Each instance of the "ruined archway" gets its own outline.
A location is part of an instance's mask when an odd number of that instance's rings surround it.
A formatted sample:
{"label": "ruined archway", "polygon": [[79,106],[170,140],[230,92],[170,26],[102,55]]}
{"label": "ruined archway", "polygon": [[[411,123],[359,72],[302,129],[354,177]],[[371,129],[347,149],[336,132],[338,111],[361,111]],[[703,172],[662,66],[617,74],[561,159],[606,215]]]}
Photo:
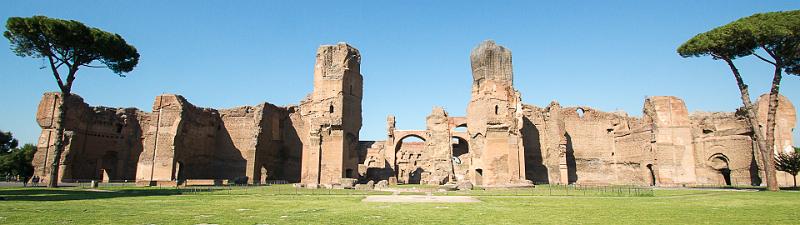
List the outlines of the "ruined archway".
{"label": "ruined archway", "polygon": [[464,156],[469,153],[469,144],[467,140],[461,137],[456,136],[452,136],[452,140],[451,142],[453,149],[453,157],[461,159],[463,161],[464,159],[460,157]]}
{"label": "ruined archway", "polygon": [[729,161],[728,157],[720,153],[718,153],[711,156],[708,160],[708,165],[713,169],[719,172],[720,176],[721,176],[721,180],[720,184],[724,183],[724,184],[728,186],[732,185],[731,175],[731,171],[729,165]]}
{"label": "ruined archway", "polygon": [[99,178],[104,181],[108,181],[118,179],[118,169],[117,171],[118,165],[118,153],[115,151],[107,151],[104,155],[101,160],[100,167],[100,171]]}
{"label": "ruined archway", "polygon": [[394,158],[395,176],[397,179],[398,183],[404,183],[409,184],[414,183],[418,184],[421,179],[421,175],[423,171],[418,162],[423,156],[423,150],[426,139],[417,133],[408,133],[396,140],[394,152]]}
{"label": "ruined archway", "polygon": [[470,152],[470,148],[469,143],[466,138],[457,136],[452,136],[451,140],[452,152],[452,157],[453,173],[457,180],[466,180],[472,163],[472,158]]}

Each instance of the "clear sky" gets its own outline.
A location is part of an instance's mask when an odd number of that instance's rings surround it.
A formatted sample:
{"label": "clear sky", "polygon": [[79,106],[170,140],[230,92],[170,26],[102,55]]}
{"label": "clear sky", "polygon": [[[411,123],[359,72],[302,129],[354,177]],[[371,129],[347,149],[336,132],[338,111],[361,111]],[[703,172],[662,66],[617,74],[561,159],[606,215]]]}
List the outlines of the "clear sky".
{"label": "clear sky", "polygon": [[[126,78],[120,78],[107,69],[84,69],[79,71],[74,90],[90,104],[118,107],[135,107],[150,112],[155,96],[164,93],[181,94],[197,106],[219,108],[258,104],[265,101],[278,105],[295,104],[312,91],[312,78],[316,49],[319,45],[347,42],[361,50],[364,82],[362,141],[385,139],[385,119],[388,114],[396,115],[398,129],[424,129],[426,117],[434,106],[444,106],[451,116],[464,115],[470,94],[471,77],[469,61],[470,50],[483,40],[492,39],[512,50],[516,88],[522,93],[524,102],[542,107],[555,99],[565,106],[589,106],[606,111],[622,110],[640,117],[645,96],[674,95],[684,99],[690,111],[732,111],[741,106],[738,89],[726,65],[709,57],[683,59],[674,50],[692,36],[753,13],[800,9],[800,1],[744,1],[722,0],[694,1],[482,1],[478,3],[463,1],[365,1],[324,2],[298,1],[64,1],[7,1],[0,8],[0,17],[43,15],[81,21],[89,25],[120,34],[141,52],[140,64]],[[58,90],[50,71],[38,69],[44,63],[40,60],[15,56],[10,50],[8,40],[0,39],[0,97],[0,130],[13,132],[22,143],[35,143],[40,130],[35,121],[35,111],[42,92]],[[767,64],[753,59],[738,60],[753,97],[768,91],[772,70]],[[782,84],[782,93],[800,105],[800,77],[786,76]]]}

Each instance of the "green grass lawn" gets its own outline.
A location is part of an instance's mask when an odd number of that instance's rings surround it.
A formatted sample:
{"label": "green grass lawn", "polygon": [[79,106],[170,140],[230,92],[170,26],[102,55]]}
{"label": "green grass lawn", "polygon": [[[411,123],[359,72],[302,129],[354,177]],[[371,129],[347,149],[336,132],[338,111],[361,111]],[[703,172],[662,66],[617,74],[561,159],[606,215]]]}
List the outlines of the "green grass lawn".
{"label": "green grass lawn", "polygon": [[481,203],[361,203],[363,195],[388,193],[350,190],[321,190],[295,189],[288,186],[261,187],[208,190],[204,188],[181,190],[170,188],[145,188],[125,187],[103,188],[101,192],[78,188],[47,189],[43,188],[0,188],[0,196],[7,198],[0,202],[0,224],[264,224],[529,224],[536,223],[559,224],[672,224],[703,223],[726,224],[800,224],[800,192],[784,191],[776,193],[760,191],[678,190],[654,190],[651,197],[565,196],[544,196],[512,194],[507,191],[498,191],[499,195],[493,196],[486,192],[462,192],[480,199]]}

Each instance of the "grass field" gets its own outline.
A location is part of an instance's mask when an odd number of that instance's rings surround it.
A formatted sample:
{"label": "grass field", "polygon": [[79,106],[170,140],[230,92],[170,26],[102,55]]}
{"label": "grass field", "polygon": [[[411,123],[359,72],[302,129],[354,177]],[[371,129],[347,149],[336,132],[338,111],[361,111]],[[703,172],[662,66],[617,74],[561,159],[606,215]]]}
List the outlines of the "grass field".
{"label": "grass field", "polygon": [[506,190],[490,191],[458,192],[462,195],[473,195],[483,202],[475,203],[367,203],[360,200],[366,195],[391,193],[348,190],[319,190],[295,189],[285,185],[282,189],[275,186],[227,189],[197,189],[181,190],[170,188],[111,187],[94,190],[75,188],[48,189],[42,188],[0,188],[0,196],[7,199],[0,202],[0,224],[532,224],[536,223],[557,224],[692,224],[701,223],[724,224],[800,224],[800,192],[792,191],[777,192],[714,190],[654,190],[650,196],[621,197],[588,195],[562,196],[527,195],[524,190],[510,192]]}

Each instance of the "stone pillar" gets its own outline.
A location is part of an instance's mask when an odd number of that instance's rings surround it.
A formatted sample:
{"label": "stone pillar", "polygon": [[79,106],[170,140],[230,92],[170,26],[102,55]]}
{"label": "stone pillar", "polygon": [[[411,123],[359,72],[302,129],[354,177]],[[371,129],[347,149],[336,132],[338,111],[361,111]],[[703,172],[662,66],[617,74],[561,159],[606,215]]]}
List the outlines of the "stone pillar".
{"label": "stone pillar", "polygon": [[426,119],[428,137],[426,141],[425,150],[426,153],[431,154],[430,161],[431,159],[432,168],[430,168],[431,176],[427,183],[438,185],[454,181],[453,167],[452,162],[452,150],[451,137],[447,114],[443,108],[439,107],[434,107],[433,111]]}
{"label": "stone pillar", "polygon": [[697,182],[695,167],[695,153],[688,111],[683,100],[672,96],[654,96],[645,100],[645,113],[653,122],[655,127],[654,131],[655,139],[655,154],[658,161],[659,172],[656,176],[661,178],[660,182],[667,184],[692,184]]}
{"label": "stone pillar", "polygon": [[309,126],[311,140],[304,145],[302,161],[301,182],[309,184],[329,184],[338,183],[341,178],[348,176],[357,176],[358,166],[357,158],[358,137],[361,126],[361,104],[363,85],[363,79],[360,73],[360,54],[358,50],[344,43],[321,46],[317,51],[314,75],[314,91],[303,105],[304,118]]}
{"label": "stone pillar", "polygon": [[520,95],[513,87],[513,79],[511,51],[490,41],[485,41],[472,50],[470,57],[473,77],[472,96],[467,111],[468,129],[471,139],[470,150],[479,162],[473,165],[472,171],[482,170],[482,185],[503,185],[517,183],[524,179],[524,166],[522,154],[520,124],[522,120],[521,100]]}
{"label": "stone pillar", "polygon": [[159,181],[171,181],[177,178],[174,177],[175,163],[176,138],[181,132],[181,127],[183,116],[185,101],[182,97],[175,95],[161,95],[156,97],[153,108],[153,113],[148,115],[148,123],[143,127],[145,131],[143,145],[143,151],[140,156],[137,167],[136,180],[141,185],[152,185]]}

